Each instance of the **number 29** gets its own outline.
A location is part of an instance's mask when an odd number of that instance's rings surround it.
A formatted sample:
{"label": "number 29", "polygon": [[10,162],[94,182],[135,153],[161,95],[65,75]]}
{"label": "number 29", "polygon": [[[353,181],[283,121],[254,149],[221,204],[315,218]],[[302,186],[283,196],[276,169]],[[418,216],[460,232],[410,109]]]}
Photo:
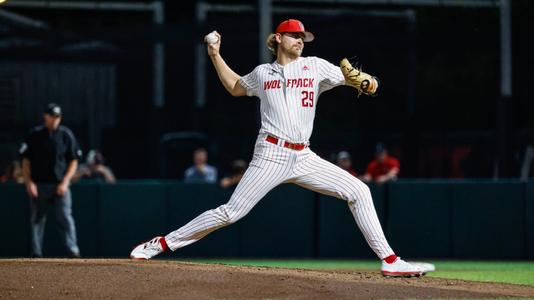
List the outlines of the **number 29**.
{"label": "number 29", "polygon": [[312,91],[302,91],[302,97],[303,95],[302,102],[302,106],[305,107],[313,107],[314,103],[314,92]]}

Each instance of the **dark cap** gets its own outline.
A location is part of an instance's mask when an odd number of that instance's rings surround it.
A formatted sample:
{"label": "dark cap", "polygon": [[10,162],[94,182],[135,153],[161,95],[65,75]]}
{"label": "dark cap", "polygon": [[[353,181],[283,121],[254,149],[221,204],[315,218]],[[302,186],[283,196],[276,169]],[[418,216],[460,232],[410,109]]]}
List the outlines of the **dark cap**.
{"label": "dark cap", "polygon": [[62,112],[61,108],[58,104],[54,103],[49,103],[46,107],[44,113],[55,117],[60,117],[62,116]]}
{"label": "dark cap", "polygon": [[342,151],[338,153],[337,158],[338,160],[343,159],[351,159],[351,155],[346,151]]}
{"label": "dark cap", "polygon": [[387,151],[387,150],[386,146],[382,143],[378,143],[375,148],[375,153],[377,154],[381,154]]}

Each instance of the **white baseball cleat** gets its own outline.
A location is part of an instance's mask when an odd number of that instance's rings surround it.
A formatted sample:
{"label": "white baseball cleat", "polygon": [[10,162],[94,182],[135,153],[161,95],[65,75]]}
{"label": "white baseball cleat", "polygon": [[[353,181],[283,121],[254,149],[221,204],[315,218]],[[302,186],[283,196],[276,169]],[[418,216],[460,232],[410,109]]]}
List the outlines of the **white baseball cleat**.
{"label": "white baseball cleat", "polygon": [[130,254],[130,258],[136,260],[147,260],[165,251],[160,241],[164,237],[158,236],[147,242],[141,244],[135,247]]}
{"label": "white baseball cleat", "polygon": [[434,272],[436,270],[435,265],[431,263],[419,262],[414,262],[410,261],[409,264],[422,268],[424,273],[430,272]]}
{"label": "white baseball cleat", "polygon": [[404,277],[421,276],[425,274],[424,269],[419,266],[408,263],[402,260],[399,256],[396,261],[390,264],[389,264],[384,261],[382,263],[381,271],[384,276]]}

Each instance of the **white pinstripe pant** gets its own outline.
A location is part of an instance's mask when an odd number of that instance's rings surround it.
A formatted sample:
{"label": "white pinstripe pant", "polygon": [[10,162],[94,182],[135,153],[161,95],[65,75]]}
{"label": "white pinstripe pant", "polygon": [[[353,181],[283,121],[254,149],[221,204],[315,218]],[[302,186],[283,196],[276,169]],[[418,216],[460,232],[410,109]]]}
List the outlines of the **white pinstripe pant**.
{"label": "white pinstripe pant", "polygon": [[197,241],[213,231],[236,222],[249,213],[252,208],[271,190],[282,183],[294,183],[305,188],[327,195],[346,200],[359,228],[370,246],[380,259],[394,254],[384,235],[376,213],[369,188],[359,180],[337,166],[321,158],[308,148],[298,151],[282,147],[265,141],[265,135],[260,134],[256,143],[254,156],[246,172],[230,198],[229,202],[214,209],[204,212],[182,227],[170,233],[165,237],[168,247],[173,251]]}

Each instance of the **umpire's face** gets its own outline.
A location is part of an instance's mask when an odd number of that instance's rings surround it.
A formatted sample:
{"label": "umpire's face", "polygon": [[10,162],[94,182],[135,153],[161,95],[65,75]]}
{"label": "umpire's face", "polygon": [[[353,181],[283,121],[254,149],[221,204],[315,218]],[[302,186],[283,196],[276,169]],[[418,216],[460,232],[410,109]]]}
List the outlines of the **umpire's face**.
{"label": "umpire's face", "polygon": [[45,113],[44,116],[44,125],[48,130],[52,131],[57,129],[58,128],[61,121],[61,116],[50,115],[50,114]]}

